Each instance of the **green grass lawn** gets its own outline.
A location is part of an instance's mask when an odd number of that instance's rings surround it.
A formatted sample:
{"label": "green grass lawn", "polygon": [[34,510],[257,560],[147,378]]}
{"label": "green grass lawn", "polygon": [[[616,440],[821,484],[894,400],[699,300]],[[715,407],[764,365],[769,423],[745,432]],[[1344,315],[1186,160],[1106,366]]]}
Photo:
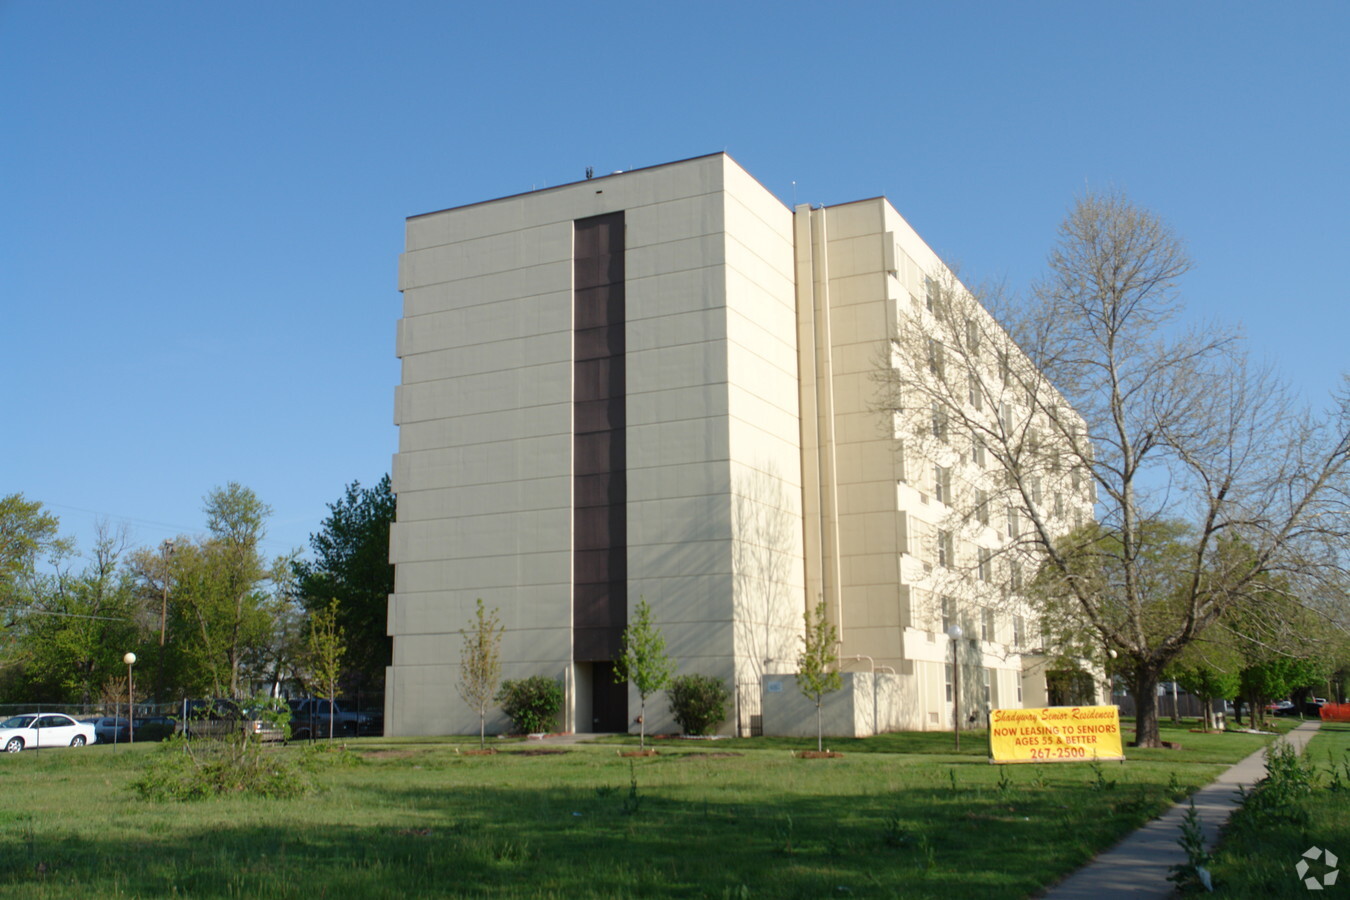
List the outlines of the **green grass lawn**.
{"label": "green grass lawn", "polygon": [[[128,783],[160,758],[157,745],[25,753],[0,759],[0,895],[23,898],[186,897],[404,898],[412,896],[572,897],[1018,897],[1056,880],[1266,740],[1254,735],[1205,735],[1165,726],[1164,738],[1182,742],[1183,750],[1128,750],[1128,763],[990,766],[980,733],[963,734],[961,754],[952,752],[950,733],[900,734],[859,741],[829,741],[843,758],[804,761],[790,751],[815,746],[811,740],[658,741],[659,756],[637,759],[619,757],[623,745],[580,745],[544,755],[537,744],[500,743],[498,756],[462,755],[477,739],[364,739],[349,741],[346,762],[319,771],[319,792],[294,800],[234,798],[187,803],[142,801]],[[303,751],[293,746],[269,751],[290,756]]]}
{"label": "green grass lawn", "polygon": [[[1334,888],[1345,895],[1350,874],[1350,723],[1324,723],[1309,743],[1303,759],[1313,770],[1307,790],[1265,815],[1244,809],[1234,816],[1224,833],[1212,870],[1215,881],[1229,896],[1294,897],[1337,896],[1329,887],[1324,894],[1312,893],[1298,876],[1295,868],[1303,853],[1313,847],[1333,851],[1339,859],[1340,876]],[[1328,870],[1320,859],[1310,864],[1308,875],[1320,879]]]}

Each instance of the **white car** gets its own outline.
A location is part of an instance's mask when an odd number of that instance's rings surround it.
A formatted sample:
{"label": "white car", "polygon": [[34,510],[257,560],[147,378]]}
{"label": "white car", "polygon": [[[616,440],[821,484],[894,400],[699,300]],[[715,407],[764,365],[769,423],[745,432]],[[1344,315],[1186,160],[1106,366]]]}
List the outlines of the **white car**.
{"label": "white car", "polygon": [[95,727],[91,724],[78,722],[67,715],[55,713],[34,713],[14,716],[0,723],[0,745],[6,752],[15,753],[30,747],[80,747],[95,741]]}

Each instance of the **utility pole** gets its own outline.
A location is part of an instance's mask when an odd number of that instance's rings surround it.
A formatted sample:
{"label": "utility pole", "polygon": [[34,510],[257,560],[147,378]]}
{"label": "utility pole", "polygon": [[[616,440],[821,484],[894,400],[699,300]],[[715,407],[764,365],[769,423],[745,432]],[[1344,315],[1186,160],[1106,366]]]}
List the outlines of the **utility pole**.
{"label": "utility pole", "polygon": [[162,703],[164,690],[164,662],[166,639],[167,611],[167,603],[170,575],[169,560],[175,548],[173,540],[164,540],[161,546],[163,561],[162,587],[161,629],[157,662],[156,692],[155,696],[156,702]]}

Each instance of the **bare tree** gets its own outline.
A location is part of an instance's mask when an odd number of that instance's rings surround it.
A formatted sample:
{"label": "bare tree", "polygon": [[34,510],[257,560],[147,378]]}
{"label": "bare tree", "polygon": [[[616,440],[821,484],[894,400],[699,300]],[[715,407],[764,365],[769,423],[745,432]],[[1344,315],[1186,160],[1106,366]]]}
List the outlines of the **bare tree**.
{"label": "bare tree", "polygon": [[498,608],[487,613],[482,598],[478,598],[472,629],[461,630],[463,641],[460,659],[460,676],[458,687],[461,698],[480,714],[480,749],[485,748],[485,720],[487,708],[496,695],[501,673],[500,644],[504,628],[500,623]]}
{"label": "bare tree", "polygon": [[840,690],[843,685],[842,675],[838,667],[837,649],[839,644],[837,630],[830,620],[827,604],[823,600],[817,604],[814,613],[804,612],[804,633],[802,639],[802,648],[798,656],[797,686],[804,696],[813,702],[816,708],[818,751],[823,751],[823,732],[822,711],[824,695]]}
{"label": "bare tree", "polygon": [[1005,303],[996,291],[970,291],[949,273],[930,282],[928,295],[909,309],[879,373],[882,400],[906,449],[925,459],[959,453],[968,502],[958,503],[951,529],[973,539],[995,530],[1002,585],[1016,593],[1021,572],[1036,574],[1038,597],[1074,614],[1103,650],[1117,652],[1136,696],[1138,745],[1159,746],[1156,687],[1163,668],[1234,608],[1267,632],[1280,624],[1261,610],[1273,584],[1284,585],[1290,598],[1327,616],[1344,600],[1347,538],[1347,471],[1350,466],[1350,392],[1339,393],[1333,413],[1320,417],[1298,408],[1271,372],[1249,365],[1236,332],[1208,325],[1183,328],[1177,282],[1191,266],[1182,242],[1162,221],[1118,194],[1089,194],[1073,206],[1048,261],[1048,274],[1025,303]]}

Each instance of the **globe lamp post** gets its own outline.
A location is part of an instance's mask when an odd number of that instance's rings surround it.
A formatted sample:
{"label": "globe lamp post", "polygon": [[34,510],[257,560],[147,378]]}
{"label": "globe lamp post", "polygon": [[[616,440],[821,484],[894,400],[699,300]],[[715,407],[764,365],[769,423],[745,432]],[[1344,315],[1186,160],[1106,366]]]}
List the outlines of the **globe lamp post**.
{"label": "globe lamp post", "polygon": [[126,663],[128,671],[128,715],[129,743],[134,742],[134,726],[133,703],[134,699],[133,688],[132,667],[137,659],[135,652],[129,652],[124,655],[123,660]]}

